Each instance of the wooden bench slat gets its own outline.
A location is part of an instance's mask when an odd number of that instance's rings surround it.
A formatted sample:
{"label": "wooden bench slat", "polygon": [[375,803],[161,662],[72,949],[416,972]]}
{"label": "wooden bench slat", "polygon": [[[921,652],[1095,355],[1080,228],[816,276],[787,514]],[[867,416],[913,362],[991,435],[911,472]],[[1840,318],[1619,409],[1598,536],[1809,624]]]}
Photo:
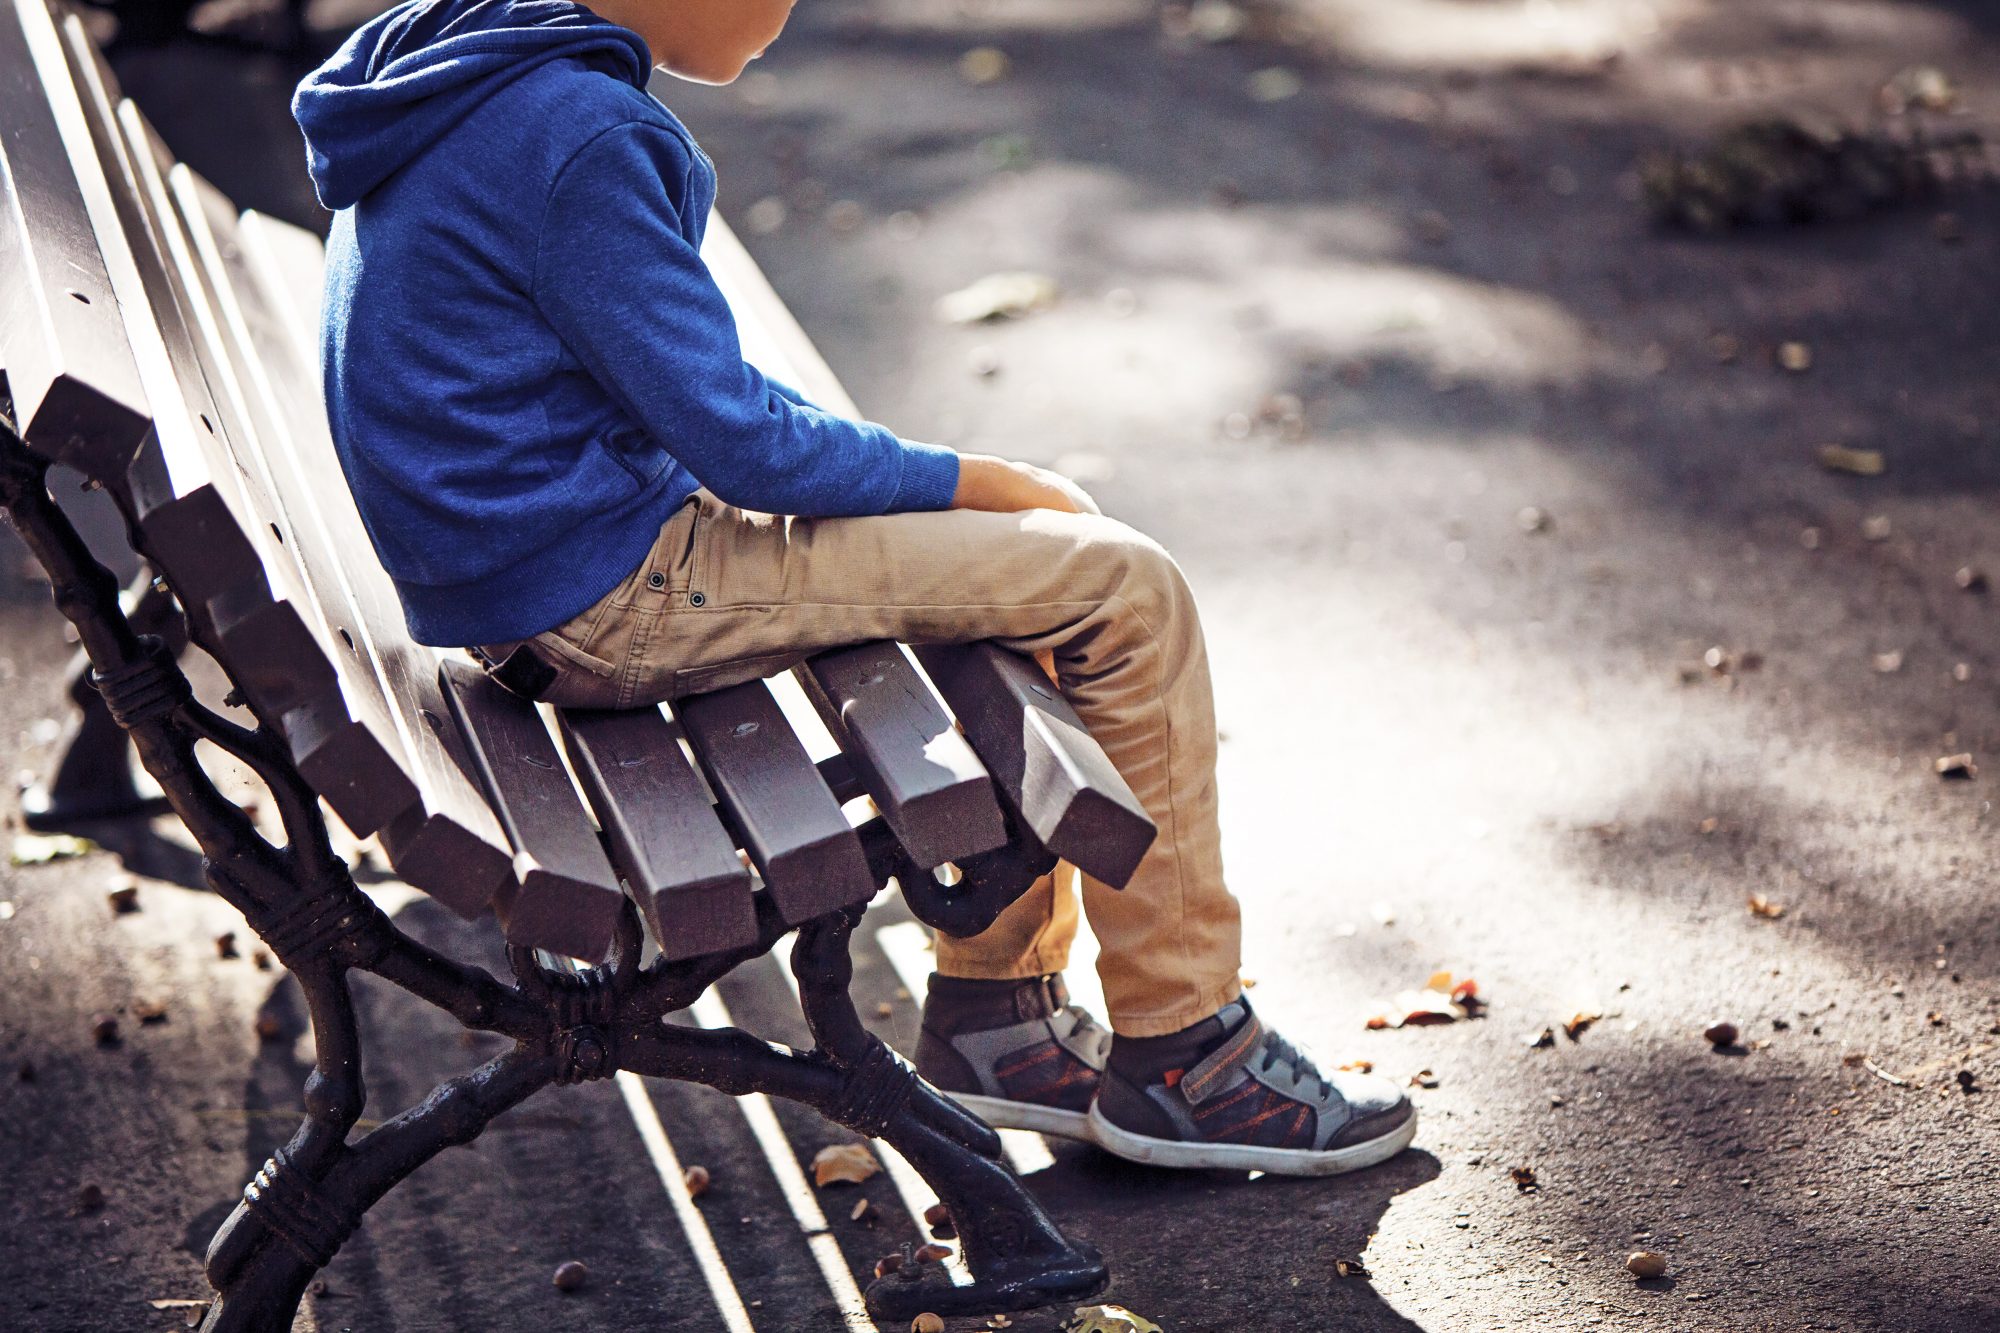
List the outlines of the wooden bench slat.
{"label": "wooden bench slat", "polygon": [[[281,516],[259,470],[240,465],[252,431],[214,330],[203,326],[209,312],[158,174],[156,156],[164,151],[143,124],[132,124],[129,139],[120,128],[115,86],[74,16],[61,29],[68,69],[169,369],[212,474],[232,476],[239,488],[245,523],[268,522],[275,534]],[[311,743],[294,740],[293,727],[280,722],[296,762],[358,835],[375,832],[415,799],[415,788],[404,775],[399,746],[387,719],[350,712],[327,641],[313,637],[299,616],[310,609],[310,596],[300,605],[281,602],[216,624],[226,659],[236,668],[246,692],[282,717],[296,711],[311,719]],[[296,596],[304,585],[300,552],[280,541],[280,565]]]}
{"label": "wooden bench slat", "polygon": [[986,763],[1003,795],[1045,846],[1092,877],[1119,888],[1126,883],[1158,833],[1154,823],[1067,702],[1033,661],[988,643],[915,648],[916,656],[960,721],[973,748]]}
{"label": "wooden bench slat", "polygon": [[673,709],[718,799],[743,835],[750,856],[785,921],[796,924],[839,908],[867,902],[877,890],[858,839],[764,682],[759,679],[676,702]]}
{"label": "wooden bench slat", "polygon": [[45,89],[37,49],[46,61],[53,32],[43,0],[0,0],[0,312],[0,354],[22,436],[42,456],[70,465],[107,485],[118,481],[151,432],[150,409],[123,327],[111,277],[94,235],[92,209],[71,157],[88,158],[79,108]]}
{"label": "wooden bench slat", "polygon": [[[84,227],[64,240],[77,272],[102,272],[110,296],[94,302],[115,324],[87,329],[100,358],[120,351],[129,358],[152,419],[150,433],[135,452],[109,434],[71,459],[112,489],[139,528],[147,553],[173,574],[177,594],[241,677],[248,700],[275,726],[288,709],[306,708],[315,718],[313,743],[295,748],[294,759],[310,772],[322,772],[362,739],[343,722],[341,705],[322,674],[285,671],[306,637],[292,607],[274,599],[235,470],[207,448],[219,419],[200,367],[192,365],[177,295],[163,274],[154,236],[118,139],[103,132],[108,122],[107,78],[73,17],[61,26],[43,0],[12,0],[0,26],[22,40],[11,75],[29,80],[59,132],[59,149],[72,192],[16,202],[50,207],[69,228]],[[346,807],[363,825],[383,786],[345,787]],[[226,651],[231,628],[254,623],[275,627],[237,653]],[[45,165],[38,180],[52,191],[61,177]],[[20,124],[41,124],[30,108],[22,105]],[[95,251],[97,266],[86,263],[86,248]],[[44,301],[57,300],[43,284]]]}
{"label": "wooden bench slat", "polygon": [[536,706],[505,691],[477,667],[449,659],[440,665],[440,679],[445,697],[468,744],[489,799],[515,851],[515,884],[504,886],[493,904],[510,943],[601,963],[610,952],[624,895]]}
{"label": "wooden bench slat", "polygon": [[612,856],[662,955],[674,961],[747,946],[758,940],[750,874],[718,819],[700,779],[682,752],[676,730],[656,707],[622,711],[557,710],[558,728],[573,769],[597,815]]}
{"label": "wooden bench slat", "polygon": [[454,725],[437,680],[440,654],[409,639],[392,582],[373,557],[373,548],[333,451],[319,384],[314,313],[299,309],[300,290],[317,287],[322,256],[318,238],[266,217],[237,219],[225,198],[182,165],[172,175],[184,215],[198,216],[204,252],[222,271],[234,315],[233,331],[256,357],[260,389],[275,400],[281,445],[273,482],[311,534],[309,542],[331,554],[326,575],[338,585],[343,617],[335,632],[344,632],[371,667],[366,685],[380,692],[381,707],[397,725],[419,796],[418,806],[384,828],[381,838],[393,869],[409,881],[469,917],[484,909],[507,885],[517,887],[509,841],[482,795],[470,751]]}
{"label": "wooden bench slat", "polygon": [[852,760],[862,783],[912,858],[926,868],[997,848],[1007,840],[1004,818],[987,771],[896,642],[878,641],[816,654],[793,672],[835,740]]}

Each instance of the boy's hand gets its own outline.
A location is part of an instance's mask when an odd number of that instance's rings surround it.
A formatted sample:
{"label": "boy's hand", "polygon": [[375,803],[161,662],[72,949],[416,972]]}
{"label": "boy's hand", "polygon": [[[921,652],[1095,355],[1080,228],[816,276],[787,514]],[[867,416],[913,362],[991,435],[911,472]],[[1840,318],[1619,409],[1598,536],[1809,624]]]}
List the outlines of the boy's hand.
{"label": "boy's hand", "polygon": [[958,486],[952,500],[952,508],[1010,513],[1033,508],[1045,508],[1061,512],[1102,514],[1097,504],[1076,482],[1055,472],[1026,463],[980,454],[961,454]]}

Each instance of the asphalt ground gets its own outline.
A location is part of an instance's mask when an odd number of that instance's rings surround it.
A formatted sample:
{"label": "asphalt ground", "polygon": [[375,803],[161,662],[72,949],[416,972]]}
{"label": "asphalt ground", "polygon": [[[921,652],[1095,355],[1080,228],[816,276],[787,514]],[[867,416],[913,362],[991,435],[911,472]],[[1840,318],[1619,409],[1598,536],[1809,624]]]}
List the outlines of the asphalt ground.
{"label": "asphalt ground", "polygon": [[[1144,1171],[1065,1145],[1027,1179],[1065,1225],[1107,1252],[1118,1300],[1170,1330],[2000,1328],[2000,1243],[1993,1232],[2000,957],[1989,775],[1945,781],[1933,761],[1963,751],[1990,768],[2000,730],[1992,595],[1960,590],[1959,569],[1999,571],[1993,302],[2000,209],[1981,187],[1851,222],[1702,239],[1658,234],[1633,197],[1637,156],[1769,113],[1865,120],[1884,79],[1920,63],[1952,75],[1973,128],[2000,118],[2000,22],[1987,6],[1910,3],[1317,3],[1267,12],[1235,42],[1189,40],[1159,7],[1120,0],[818,3],[736,88],[669,92],[723,171],[722,207],[861,404],[904,434],[1061,465],[1177,553],[1203,605],[1219,694],[1226,860],[1247,914],[1253,1001],[1331,1065],[1360,1059],[1399,1079],[1432,1070],[1417,1147],[1383,1168],[1322,1183]],[[0,1074],[0,1164],[0,1324],[38,1330],[179,1326],[145,1300],[199,1297],[198,1249],[247,1175],[288,1131],[307,1054],[295,989],[211,942],[235,923],[163,831],[75,861],[0,872]],[[724,1327],[617,1086],[543,1095],[393,1193],[336,1261],[300,1327],[374,1330]],[[699,1207],[757,1329],[841,1329],[836,1300],[744,1115],[701,1089],[653,1093],[675,1149],[716,1177]],[[183,45],[121,58],[120,72],[181,155],[245,202],[311,220],[283,112],[284,62]],[[23,770],[44,764],[67,648],[12,545],[0,587],[0,727]],[[449,1026],[385,988],[364,988],[373,1117],[480,1058]],[[946,326],[934,301],[992,271],[1050,275],[1058,303],[1012,324]],[[1475,1021],[1370,1032],[1365,1022],[1438,969],[1476,978],[1488,1006]],[[907,1043],[916,1019],[882,939],[909,939],[887,903],[861,949],[861,1007]],[[908,1227],[892,1180],[874,1179],[875,1229],[845,1220],[854,1195],[827,1191],[828,1234],[857,1268]],[[794,1038],[781,974],[762,963],[720,988],[737,1022]],[[466,956],[492,956],[493,938],[386,884],[399,923]],[[1814,462],[1826,443],[1882,450],[1882,476],[1836,475]],[[779,1107],[789,1149],[802,1158],[840,1132]],[[125,857],[145,910],[114,919],[102,898]],[[958,62],[983,45],[1010,57],[1004,78],[970,83]],[[1665,1254],[1669,1276],[1639,1284],[1621,1266],[1635,1247]],[[123,1043],[95,1048],[90,1015],[125,1006]],[[591,1284],[565,1298],[548,1277],[567,1258],[590,1264]],[[1743,1036],[1719,1053],[1700,1034],[1720,1017]],[[166,1023],[131,1018],[137,999],[166,1000]],[[1810,348],[1806,370],[1778,365],[1784,342]]]}

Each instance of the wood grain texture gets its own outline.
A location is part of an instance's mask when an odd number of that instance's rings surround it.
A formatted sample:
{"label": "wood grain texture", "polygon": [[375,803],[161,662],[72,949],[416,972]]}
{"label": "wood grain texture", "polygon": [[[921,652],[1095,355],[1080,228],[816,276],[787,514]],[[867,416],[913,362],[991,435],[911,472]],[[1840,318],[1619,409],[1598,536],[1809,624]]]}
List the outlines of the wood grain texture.
{"label": "wood grain texture", "polygon": [[1122,888],[1157,835],[1156,826],[1069,704],[1033,661],[984,642],[966,645],[917,647],[916,655],[963,726],[973,748],[985,762],[1001,792],[1044,845],[1095,879]]}
{"label": "wood grain texture", "polygon": [[746,946],[757,940],[751,876],[719,820],[700,779],[682,751],[676,730],[656,707],[622,711],[559,710],[557,726],[572,767],[602,827],[609,852],[662,955],[673,961]]}
{"label": "wood grain texture", "polygon": [[877,890],[859,840],[763,681],[757,680],[679,701],[674,709],[717,797],[735,823],[784,920],[795,924],[839,908],[867,902]]}
{"label": "wood grain texture", "polygon": [[817,654],[793,672],[836,741],[853,762],[863,786],[913,859],[926,868],[996,848],[1006,841],[1004,818],[987,771],[924,681],[894,641],[877,641]]}

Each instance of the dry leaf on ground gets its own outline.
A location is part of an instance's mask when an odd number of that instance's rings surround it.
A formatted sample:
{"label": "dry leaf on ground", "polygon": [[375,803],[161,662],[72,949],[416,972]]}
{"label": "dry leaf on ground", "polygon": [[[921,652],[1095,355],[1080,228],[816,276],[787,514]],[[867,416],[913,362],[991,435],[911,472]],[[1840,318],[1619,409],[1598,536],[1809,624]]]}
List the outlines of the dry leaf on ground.
{"label": "dry leaf on ground", "polygon": [[90,840],[65,834],[42,835],[21,833],[14,838],[10,853],[10,863],[16,867],[39,865],[84,855],[96,848]]}
{"label": "dry leaf on ground", "polygon": [[1118,1305],[1093,1305],[1076,1307],[1073,1319],[1063,1325],[1064,1333],[1164,1333],[1160,1326]]}
{"label": "dry leaf on ground", "polygon": [[1021,317],[1048,308],[1056,302],[1059,288],[1053,279],[1040,273],[1018,271],[991,274],[940,299],[937,308],[940,317],[950,323],[969,324]]}
{"label": "dry leaf on ground", "polygon": [[1475,1016],[1481,1004],[1476,981],[1469,978],[1455,979],[1451,972],[1440,971],[1432,974],[1423,989],[1402,992],[1395,996],[1385,1012],[1368,1018],[1365,1025],[1372,1030],[1398,1028],[1403,1026],[1450,1023]]}
{"label": "dry leaf on ground", "polygon": [[1511,1169],[1509,1174],[1518,1191],[1525,1193],[1537,1190],[1539,1184],[1537,1174],[1533,1168],[1522,1166]]}
{"label": "dry leaf on ground", "polygon": [[865,1145],[856,1143],[830,1145],[820,1150],[812,1159],[815,1186],[822,1187],[835,1183],[862,1183],[881,1171],[881,1165]]}
{"label": "dry leaf on ground", "polygon": [[1885,457],[1880,451],[1829,444],[1821,447],[1817,455],[1820,465],[1828,471],[1863,477],[1881,476],[1886,469]]}
{"label": "dry leaf on ground", "polygon": [[1566,1036],[1573,1041],[1578,1040],[1588,1028],[1605,1017],[1602,1011],[1593,1007],[1585,1007],[1577,1011],[1562,1024]]}
{"label": "dry leaf on ground", "polygon": [[1747,900],[1748,908],[1752,915],[1765,919],[1777,919],[1783,916],[1786,910],[1785,905],[1773,901],[1760,893],[1752,893]]}

